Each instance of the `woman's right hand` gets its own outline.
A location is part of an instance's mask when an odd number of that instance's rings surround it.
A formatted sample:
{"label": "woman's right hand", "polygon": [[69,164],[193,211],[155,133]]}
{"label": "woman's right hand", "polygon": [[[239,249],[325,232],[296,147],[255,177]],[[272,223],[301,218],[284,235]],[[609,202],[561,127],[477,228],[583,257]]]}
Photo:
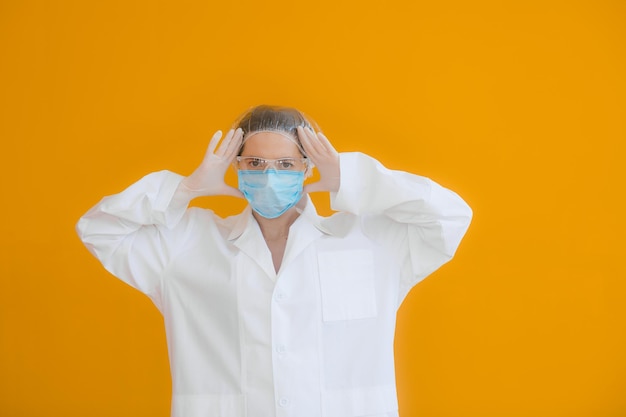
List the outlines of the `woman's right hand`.
{"label": "woman's right hand", "polygon": [[240,129],[229,131],[218,148],[218,144],[222,136],[222,132],[218,131],[214,134],[210,142],[206,153],[202,162],[191,175],[183,179],[179,188],[193,198],[203,196],[226,195],[243,198],[243,194],[237,189],[228,185],[224,181],[224,177],[229,166],[237,155],[242,141],[242,130]]}

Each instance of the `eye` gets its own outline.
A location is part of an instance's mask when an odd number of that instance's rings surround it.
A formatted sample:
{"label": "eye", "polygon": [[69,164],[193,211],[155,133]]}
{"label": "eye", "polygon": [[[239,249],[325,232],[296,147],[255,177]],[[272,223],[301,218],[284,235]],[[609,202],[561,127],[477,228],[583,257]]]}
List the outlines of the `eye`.
{"label": "eye", "polygon": [[252,158],[248,161],[248,165],[252,168],[262,168],[265,166],[265,162],[263,159],[257,158]]}
{"label": "eye", "polygon": [[278,168],[284,170],[288,170],[293,168],[295,164],[293,159],[282,159],[277,161]]}

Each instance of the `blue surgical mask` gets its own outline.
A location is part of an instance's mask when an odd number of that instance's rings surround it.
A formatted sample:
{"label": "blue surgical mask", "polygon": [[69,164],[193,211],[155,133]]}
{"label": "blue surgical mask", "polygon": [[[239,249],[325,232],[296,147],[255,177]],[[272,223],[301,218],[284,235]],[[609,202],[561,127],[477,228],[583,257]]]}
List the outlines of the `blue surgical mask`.
{"label": "blue surgical mask", "polygon": [[279,217],[289,209],[297,204],[301,198],[303,193],[304,171],[291,171],[270,169],[265,171],[243,170],[238,170],[238,187],[252,207],[257,213],[266,218],[270,219]]}

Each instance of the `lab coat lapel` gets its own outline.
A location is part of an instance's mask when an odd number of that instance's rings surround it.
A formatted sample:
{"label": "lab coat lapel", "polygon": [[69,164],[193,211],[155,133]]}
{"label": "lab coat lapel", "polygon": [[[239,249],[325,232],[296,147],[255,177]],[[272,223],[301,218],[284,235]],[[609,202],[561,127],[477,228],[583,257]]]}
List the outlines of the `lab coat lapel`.
{"label": "lab coat lapel", "polygon": [[284,255],[281,266],[281,270],[291,262],[316,239],[324,234],[312,224],[305,219],[299,218],[291,227]]}
{"label": "lab coat lapel", "polygon": [[[258,224],[252,215],[251,207],[249,205],[236,221],[228,238],[238,248],[254,261],[266,274],[269,278],[275,281],[277,277],[273,264],[271,254],[265,242]],[[319,216],[309,196],[307,196],[307,202],[299,217],[291,226],[286,249],[281,265],[281,269],[291,262],[315,240],[324,235],[335,234],[323,224],[326,219]]]}
{"label": "lab coat lapel", "polygon": [[296,221],[291,225],[287,245],[283,259],[281,269],[292,261],[314,241],[324,234],[331,234],[321,226],[320,216],[318,216],[310,198],[307,195],[307,202],[305,207]]}
{"label": "lab coat lapel", "polygon": [[272,281],[276,281],[276,274],[269,249],[265,243],[262,233],[257,223],[254,219],[249,207],[239,216],[241,216],[235,224],[228,239],[233,240],[233,244],[258,265]]}

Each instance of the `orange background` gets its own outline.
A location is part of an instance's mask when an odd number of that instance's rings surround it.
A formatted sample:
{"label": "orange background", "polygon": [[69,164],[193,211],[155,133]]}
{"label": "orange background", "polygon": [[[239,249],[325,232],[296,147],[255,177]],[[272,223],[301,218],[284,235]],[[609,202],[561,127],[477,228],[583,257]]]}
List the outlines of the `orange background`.
{"label": "orange background", "polygon": [[[0,415],[10,417],[169,416],[170,387],[162,318],[147,298],[109,275],[76,239],[74,224],[101,196],[118,192],[148,172],[167,168],[188,175],[200,160],[213,131],[227,127],[242,110],[259,103],[294,105],[314,117],[339,151],[364,151],[390,167],[423,174],[460,193],[475,210],[474,221],[455,259],[413,290],[400,310],[396,344],[400,410],[402,417],[617,417],[626,415],[626,289],[624,200],[626,119],[626,3],[616,0],[503,2],[499,1],[274,1],[4,1],[0,2],[0,110],[2,219],[0,302]],[[225,214],[236,212],[243,204],[228,198],[199,200]],[[323,207],[328,199],[316,197]]]}

